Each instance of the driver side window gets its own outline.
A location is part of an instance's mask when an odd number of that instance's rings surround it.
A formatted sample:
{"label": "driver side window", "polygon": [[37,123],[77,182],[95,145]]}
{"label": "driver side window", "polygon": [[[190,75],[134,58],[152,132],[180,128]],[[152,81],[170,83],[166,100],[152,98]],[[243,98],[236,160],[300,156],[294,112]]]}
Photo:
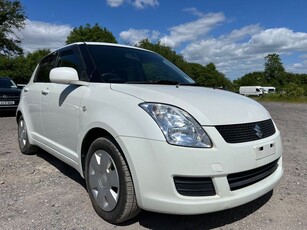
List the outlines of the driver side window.
{"label": "driver side window", "polygon": [[34,82],[41,82],[48,83],[50,82],[49,75],[50,72],[52,68],[54,68],[55,61],[57,56],[56,53],[52,53],[54,54],[51,54],[42,59],[42,60],[39,65],[36,75],[34,79]]}
{"label": "driver side window", "polygon": [[79,79],[81,80],[85,80],[87,79],[86,74],[86,72],[85,72],[81,61],[79,57],[76,52],[73,51],[75,50],[70,49],[60,52],[59,55],[58,60],[57,67],[70,67],[75,69],[78,73]]}

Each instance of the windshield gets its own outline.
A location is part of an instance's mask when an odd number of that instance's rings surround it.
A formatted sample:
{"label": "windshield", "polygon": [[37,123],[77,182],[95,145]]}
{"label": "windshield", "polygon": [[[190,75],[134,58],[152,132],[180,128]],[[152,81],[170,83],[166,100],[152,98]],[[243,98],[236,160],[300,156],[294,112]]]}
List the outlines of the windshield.
{"label": "windshield", "polygon": [[101,75],[101,82],[118,83],[145,84],[194,84],[195,82],[187,75],[173,64],[156,53],[135,49],[122,47],[94,45],[89,45],[89,50],[96,66]]}
{"label": "windshield", "polygon": [[0,88],[17,88],[16,84],[10,79],[8,78],[0,78]]}

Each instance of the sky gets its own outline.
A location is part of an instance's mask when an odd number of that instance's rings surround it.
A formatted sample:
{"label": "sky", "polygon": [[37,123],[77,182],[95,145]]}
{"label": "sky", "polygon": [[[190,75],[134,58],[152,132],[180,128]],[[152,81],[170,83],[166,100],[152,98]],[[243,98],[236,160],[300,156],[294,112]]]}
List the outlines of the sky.
{"label": "sky", "polygon": [[25,51],[32,52],[38,49],[48,48],[52,50],[64,46],[67,37],[72,29],[88,23],[92,26],[96,23],[112,32],[120,44],[136,45],[141,40],[147,38],[154,43],[159,41],[163,44],[169,46],[188,61],[203,64],[214,63],[219,71],[231,80],[237,79],[247,73],[255,71],[263,71],[266,55],[272,53],[279,54],[286,71],[296,73],[307,73],[307,0],[259,0],[255,1],[243,0],[179,0],[175,1],[157,0],[62,0],[21,0],[27,20],[24,28],[20,32],[21,45]]}

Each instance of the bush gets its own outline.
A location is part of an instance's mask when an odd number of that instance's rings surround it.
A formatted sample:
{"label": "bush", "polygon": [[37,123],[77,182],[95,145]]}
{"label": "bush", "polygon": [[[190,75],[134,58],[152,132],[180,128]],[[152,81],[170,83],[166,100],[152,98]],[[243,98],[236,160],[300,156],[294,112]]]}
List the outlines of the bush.
{"label": "bush", "polygon": [[304,96],[307,96],[307,84],[303,84],[301,85],[304,90]]}
{"label": "bush", "polygon": [[301,87],[300,87],[294,83],[289,83],[288,85],[283,88],[281,96],[282,97],[289,99],[294,99],[300,97],[304,95],[304,89]]}
{"label": "bush", "polygon": [[278,101],[297,102],[302,102],[306,103],[307,102],[307,98],[305,97],[304,96],[304,88],[300,87],[297,85],[293,83],[289,83],[288,85],[283,88],[283,89],[276,93],[272,93],[264,94],[262,98],[259,98],[259,100],[264,101]]}

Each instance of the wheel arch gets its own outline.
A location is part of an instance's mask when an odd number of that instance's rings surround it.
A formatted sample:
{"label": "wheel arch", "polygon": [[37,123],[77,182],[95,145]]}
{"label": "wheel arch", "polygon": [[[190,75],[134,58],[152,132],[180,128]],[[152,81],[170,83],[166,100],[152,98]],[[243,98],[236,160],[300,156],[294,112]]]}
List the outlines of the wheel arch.
{"label": "wheel arch", "polygon": [[16,114],[16,121],[18,124],[19,119],[22,115],[21,111],[19,109]]}
{"label": "wheel arch", "polygon": [[127,160],[124,152],[119,143],[117,142],[115,137],[110,132],[105,129],[98,127],[96,127],[89,130],[88,131],[85,135],[82,141],[80,158],[81,157],[82,176],[84,176],[85,168],[85,162],[86,156],[91,145],[95,140],[101,137],[107,137],[111,139],[112,139],[113,142],[120,151],[121,152],[123,157],[126,162],[127,165],[130,172],[131,174],[130,166],[128,160]]}
{"label": "wheel arch", "polygon": [[80,153],[81,158],[82,176],[84,176],[85,168],[85,162],[86,156],[91,145],[97,138],[107,136],[111,137],[114,139],[110,133],[104,129],[100,128],[92,128],[86,133],[82,141],[81,150],[81,155]]}

